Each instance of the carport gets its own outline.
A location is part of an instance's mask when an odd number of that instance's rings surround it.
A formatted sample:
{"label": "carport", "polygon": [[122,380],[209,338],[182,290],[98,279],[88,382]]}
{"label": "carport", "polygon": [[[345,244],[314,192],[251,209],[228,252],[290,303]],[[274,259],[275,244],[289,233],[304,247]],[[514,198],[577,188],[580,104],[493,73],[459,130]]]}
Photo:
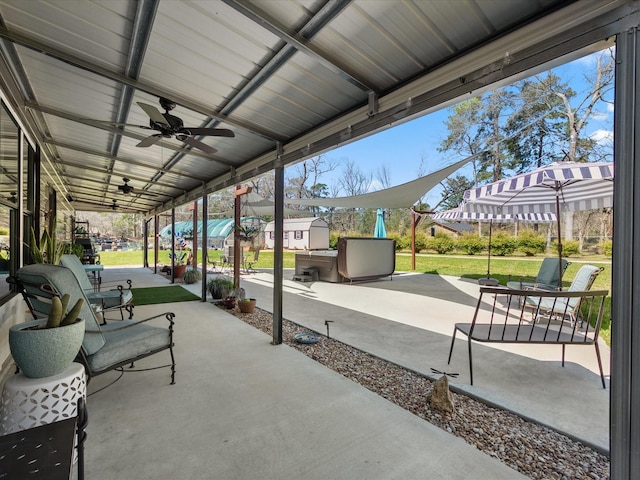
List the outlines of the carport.
{"label": "carport", "polygon": [[[282,319],[282,228],[285,166],[445,107],[485,91],[615,44],[618,63],[615,102],[616,220],[614,228],[612,416],[612,479],[632,478],[640,469],[640,414],[632,407],[640,402],[639,350],[640,314],[636,279],[640,274],[640,254],[636,253],[640,226],[638,151],[638,63],[640,2],[617,0],[542,0],[444,2],[343,0],[249,2],[244,0],[197,2],[126,0],[118,2],[30,2],[12,0],[0,2],[0,90],[4,106],[3,127],[17,128],[18,137],[3,137],[7,157],[16,160],[5,168],[1,205],[3,214],[12,219],[12,272],[23,262],[23,233],[33,226],[37,231],[57,217],[59,225],[68,225],[76,210],[139,212],[151,219],[179,205],[200,201],[206,213],[208,194],[237,185],[261,173],[275,170],[276,199],[274,318]],[[192,129],[150,130],[149,105],[162,115],[161,97],[176,103],[171,113]],[[212,128],[230,130],[235,136],[202,136]],[[5,199],[16,187],[20,201],[14,204]],[[281,331],[275,328],[274,343],[281,343]]]}

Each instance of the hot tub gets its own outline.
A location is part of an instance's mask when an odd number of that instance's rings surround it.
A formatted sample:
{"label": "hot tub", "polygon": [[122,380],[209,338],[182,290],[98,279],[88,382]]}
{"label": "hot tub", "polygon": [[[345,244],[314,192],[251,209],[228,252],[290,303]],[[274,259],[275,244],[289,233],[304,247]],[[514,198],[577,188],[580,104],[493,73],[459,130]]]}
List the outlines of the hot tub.
{"label": "hot tub", "polygon": [[371,280],[392,275],[395,269],[395,240],[383,238],[341,237],[338,241],[338,272],[343,278],[353,281]]}
{"label": "hot tub", "polygon": [[307,269],[314,268],[317,270],[318,280],[327,282],[338,283],[344,280],[338,272],[337,263],[338,250],[313,250],[315,251],[295,252],[295,277],[304,277]]}

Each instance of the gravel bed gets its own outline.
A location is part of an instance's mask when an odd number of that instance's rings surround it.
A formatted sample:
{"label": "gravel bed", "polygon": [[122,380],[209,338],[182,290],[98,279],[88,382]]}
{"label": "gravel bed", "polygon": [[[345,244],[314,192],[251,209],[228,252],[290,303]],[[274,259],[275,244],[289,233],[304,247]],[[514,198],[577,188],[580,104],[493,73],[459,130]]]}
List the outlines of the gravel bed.
{"label": "gravel bed", "polygon": [[[432,382],[422,375],[381,359],[331,338],[321,335],[321,341],[315,344],[302,344],[295,341],[294,335],[309,330],[288,320],[283,320],[283,342],[320,363],[438,427],[463,439],[483,452],[496,458],[510,467],[533,479],[567,480],[572,479],[609,479],[609,457],[545,427],[529,422],[514,414],[490,406],[461,394],[453,393],[456,410],[453,414],[444,413],[430,408],[427,398],[432,389]],[[253,314],[241,314],[237,308],[228,312],[265,333],[272,335],[272,314],[256,307]]]}

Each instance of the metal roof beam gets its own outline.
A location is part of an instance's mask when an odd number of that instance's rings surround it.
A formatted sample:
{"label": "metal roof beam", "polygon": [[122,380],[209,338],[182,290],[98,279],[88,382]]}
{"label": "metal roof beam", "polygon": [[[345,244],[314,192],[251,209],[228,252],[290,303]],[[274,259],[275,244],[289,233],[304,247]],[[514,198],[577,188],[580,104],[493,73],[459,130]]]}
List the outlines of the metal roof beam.
{"label": "metal roof beam", "polygon": [[142,83],[123,74],[109,70],[99,65],[95,64],[20,33],[11,31],[4,26],[0,26],[0,37],[68,64],[92,73],[129,86],[154,96],[169,98],[176,103],[203,115],[214,118],[233,127],[242,129],[271,141],[282,140],[282,137],[273,132],[269,132],[255,125],[229,118],[223,114],[213,111],[208,107],[178,95],[174,92],[164,90],[155,86]]}
{"label": "metal roof beam", "polygon": [[[147,136],[122,130],[116,127],[110,125],[110,122],[106,122],[83,118],[71,113],[40,105],[33,102],[26,102],[24,107],[43,113],[55,116],[78,123],[89,126],[137,140],[142,140]],[[162,140],[161,142],[156,143],[157,146],[185,154],[193,155],[213,161],[229,167],[234,167],[233,163],[205,153],[175,146]]]}
{"label": "metal roof beam", "polygon": [[[126,158],[107,155],[101,152],[84,147],[48,138],[43,139],[44,144],[54,145],[63,148],[72,150],[91,155],[140,167],[147,168],[156,172],[189,178],[199,182],[205,181],[201,177],[197,177],[186,172],[165,169],[152,164],[142,162]],[[68,165],[89,170],[99,171],[105,174],[116,173],[106,168],[100,168],[98,167],[92,168],[86,165],[79,165],[65,162],[64,160],[56,159],[57,162],[64,165]],[[156,182],[152,183],[176,189],[175,184],[163,184]],[[146,180],[139,179],[139,181],[150,182],[148,179]],[[132,177],[128,174],[121,174],[130,178]]]}
{"label": "metal roof beam", "polygon": [[[129,53],[125,70],[125,75],[137,80],[139,77],[143,61],[147,48],[158,5],[158,0],[142,0],[138,2],[134,25],[129,48]],[[116,123],[125,123],[133,100],[134,89],[128,85],[123,85],[120,94],[115,120]],[[113,136],[109,150],[112,156],[117,156],[122,136],[118,135]]]}
{"label": "metal roof beam", "polygon": [[[548,68],[550,63],[562,58],[563,63],[569,61],[568,57],[592,51],[596,42],[603,42],[596,46],[601,48],[610,43],[613,35],[634,26],[640,13],[640,2],[632,2],[582,22],[577,22],[574,26],[517,51],[506,61],[493,62],[450,81],[432,83],[428,76],[419,79],[392,93],[384,98],[384,109],[374,116],[365,120],[358,120],[367,114],[368,105],[353,111],[324,126],[322,134],[312,131],[302,135],[284,145],[284,152],[281,156],[274,150],[260,155],[238,167],[238,173],[221,175],[207,183],[205,190],[209,193],[229,187],[271,170],[281,164],[286,165],[321,153],[343,143],[357,139],[420,115],[446,106],[456,100],[481,93],[504,83],[513,81],[541,68]],[[456,60],[463,64],[469,56],[478,55],[477,50]]]}
{"label": "metal roof beam", "polygon": [[325,53],[321,52],[309,45],[308,40],[346,8],[353,0],[329,1],[298,33],[292,32],[287,32],[285,27],[254,5],[242,0],[222,0],[226,4],[272,33],[288,44],[294,51],[288,53],[287,60],[297,50],[314,59],[345,80],[365,92],[375,91],[374,87],[367,84],[366,80],[360,78],[354,73],[348,71],[346,67],[338,65],[336,60],[332,59]]}

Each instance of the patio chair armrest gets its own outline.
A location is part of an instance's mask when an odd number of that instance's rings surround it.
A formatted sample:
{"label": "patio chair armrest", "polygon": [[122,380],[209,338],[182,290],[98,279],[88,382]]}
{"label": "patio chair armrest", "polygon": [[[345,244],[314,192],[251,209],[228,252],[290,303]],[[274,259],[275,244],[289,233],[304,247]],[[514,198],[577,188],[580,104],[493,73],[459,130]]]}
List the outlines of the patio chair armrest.
{"label": "patio chair armrest", "polygon": [[542,284],[535,284],[533,285],[525,285],[521,287],[521,290],[528,291],[560,291],[559,287],[554,287]]}
{"label": "patio chair armrest", "polygon": [[126,283],[126,287],[122,285],[123,280],[117,280],[108,282],[104,282],[100,285],[104,287],[114,286],[114,289],[117,289],[121,291],[125,289],[131,290],[132,286],[132,282],[129,278],[123,281]]}
{"label": "patio chair armrest", "polygon": [[[168,312],[160,314],[145,319],[133,321],[127,321],[128,323],[123,326],[111,328],[109,330],[110,332],[128,329],[136,325],[143,323],[160,318],[164,316],[169,322],[169,328],[172,328],[175,323],[174,319],[176,315],[172,312]],[[94,330],[88,328],[84,331],[92,333],[99,333],[103,330]]]}

